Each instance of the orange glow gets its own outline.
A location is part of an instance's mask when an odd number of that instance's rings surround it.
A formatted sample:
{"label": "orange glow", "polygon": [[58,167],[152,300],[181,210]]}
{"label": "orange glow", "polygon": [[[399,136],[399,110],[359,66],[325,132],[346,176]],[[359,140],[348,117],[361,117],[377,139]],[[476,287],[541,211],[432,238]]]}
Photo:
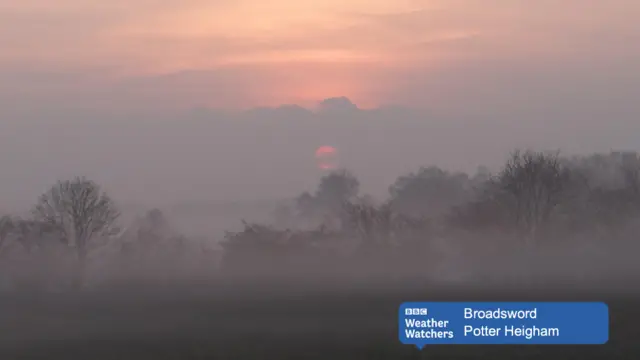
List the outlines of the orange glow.
{"label": "orange glow", "polygon": [[322,157],[328,155],[334,155],[338,152],[337,151],[334,147],[330,146],[320,146],[316,151],[316,157]]}
{"label": "orange glow", "polygon": [[315,155],[317,163],[318,168],[322,170],[331,170],[337,168],[338,164],[337,153],[336,147],[324,145],[326,146],[321,146],[315,151]]}
{"label": "orange glow", "polygon": [[[0,0],[0,44],[9,44],[0,53],[0,71],[36,71],[40,73],[70,73],[99,78],[106,83],[92,86],[111,86],[112,81],[127,91],[126,98],[137,103],[151,92],[158,103],[194,106],[231,107],[275,106],[294,103],[307,107],[328,97],[346,96],[361,108],[371,108],[409,96],[417,106],[430,106],[443,103],[415,90],[439,85],[429,75],[457,76],[458,72],[447,72],[461,64],[464,69],[473,69],[481,63],[494,64],[503,60],[510,64],[538,66],[543,60],[553,64],[570,59],[572,55],[593,50],[593,54],[607,54],[602,48],[566,49],[585,45],[584,35],[606,28],[606,38],[617,39],[635,35],[637,28],[626,25],[635,23],[636,3],[630,0],[589,2],[590,11],[597,16],[587,18],[576,10],[581,1],[415,0],[253,0],[231,1],[192,0],[55,0]],[[536,31],[545,23],[545,32]],[[590,47],[602,43],[602,37]]]}

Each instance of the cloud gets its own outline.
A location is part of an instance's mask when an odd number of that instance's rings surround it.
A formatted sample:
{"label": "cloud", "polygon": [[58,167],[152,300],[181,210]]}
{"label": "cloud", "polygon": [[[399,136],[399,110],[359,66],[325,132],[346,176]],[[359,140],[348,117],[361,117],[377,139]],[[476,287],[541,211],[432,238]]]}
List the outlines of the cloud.
{"label": "cloud", "polygon": [[199,6],[205,3],[211,6],[216,1],[196,0],[138,0],[132,1],[116,0],[112,1],[88,0],[61,0],[53,2],[42,0],[23,0],[18,2],[9,0],[0,0],[0,47],[7,51],[0,52],[0,67],[21,65],[39,67],[43,70],[58,69],[71,69],[78,67],[113,66],[122,62],[120,47],[110,41],[112,32],[130,22],[148,17],[152,18],[164,14]]}
{"label": "cloud", "polygon": [[[450,0],[386,0],[310,1],[278,0],[274,2],[206,0],[143,0],[135,1],[61,0],[54,6],[43,0],[26,0],[19,2],[0,1],[0,42],[7,51],[0,52],[0,72],[33,72],[33,78],[41,78],[43,73],[75,73],[92,81],[88,82],[54,82],[31,87],[28,94],[54,92],[43,97],[61,98],[62,94],[78,93],[79,97],[119,98],[119,93],[127,93],[133,98],[165,99],[161,103],[241,106],[298,102],[306,103],[330,96],[348,95],[360,104],[376,104],[394,101],[426,104],[420,98],[430,94],[440,102],[454,106],[466,88],[464,81],[485,77],[483,71],[505,79],[513,71],[521,78],[550,71],[557,73],[579,69],[588,78],[591,71],[617,67],[633,69],[629,64],[639,51],[633,44],[640,31],[631,9],[639,8],[638,3],[627,0],[598,1]],[[140,78],[162,78],[172,73],[183,79],[178,85],[160,89],[132,85]],[[217,75],[198,78],[187,75],[196,73]],[[54,89],[58,83],[64,90]]]}
{"label": "cloud", "polygon": [[[13,50],[0,58],[0,63],[27,61],[45,66],[55,64],[58,68],[67,62],[69,68],[76,66],[115,66],[142,71],[152,69],[180,71],[215,67],[233,62],[244,63],[251,62],[334,61],[390,61],[389,46],[408,38],[402,31],[393,32],[388,26],[353,15],[355,11],[363,8],[373,14],[384,14],[390,11],[413,11],[416,7],[413,1],[394,1],[380,0],[370,1],[352,0],[345,2],[332,0],[324,2],[280,0],[267,3],[251,0],[235,1],[159,1],[153,0],[126,2],[120,0],[112,2],[62,0],[56,8],[43,1],[32,0],[10,6],[0,7],[5,36],[0,37],[0,42],[11,45]],[[430,39],[440,36],[441,32],[425,35]]]}

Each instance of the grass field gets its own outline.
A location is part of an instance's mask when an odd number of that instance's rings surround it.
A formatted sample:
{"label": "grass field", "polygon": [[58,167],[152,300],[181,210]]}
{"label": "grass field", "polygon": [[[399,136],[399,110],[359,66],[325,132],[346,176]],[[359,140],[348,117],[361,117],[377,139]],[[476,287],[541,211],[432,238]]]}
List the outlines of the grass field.
{"label": "grass field", "polygon": [[[3,310],[0,316],[0,359],[85,359],[90,360],[113,359],[157,360],[170,359],[368,359],[493,359],[501,357],[509,359],[637,359],[640,352],[638,324],[640,320],[640,296],[612,289],[528,289],[498,290],[494,289],[456,290],[413,284],[355,286],[351,284],[333,285],[266,284],[259,286],[199,285],[92,291],[75,294],[19,295],[2,295],[0,302]],[[401,302],[430,300],[471,301],[475,300],[500,301],[519,300],[542,301],[571,300],[606,301],[610,306],[611,326],[609,343],[601,346],[429,346],[421,352],[415,347],[401,344],[397,337],[397,309]]]}

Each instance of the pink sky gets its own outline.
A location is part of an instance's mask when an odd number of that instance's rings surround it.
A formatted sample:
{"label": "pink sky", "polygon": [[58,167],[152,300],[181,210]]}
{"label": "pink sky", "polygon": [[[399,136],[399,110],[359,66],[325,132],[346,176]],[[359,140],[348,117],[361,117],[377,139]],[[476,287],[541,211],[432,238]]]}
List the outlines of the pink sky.
{"label": "pink sky", "polygon": [[[416,94],[429,95],[429,79],[439,77],[458,67],[494,67],[506,64],[522,68],[583,62],[585,56],[596,63],[613,52],[629,50],[622,42],[637,35],[639,27],[635,18],[640,6],[636,0],[273,0],[0,0],[0,73],[22,74],[47,73],[65,74],[74,80],[47,81],[42,87],[24,83],[22,93],[39,98],[57,98],[78,94],[105,99],[105,91],[166,102],[169,98],[177,105],[200,105],[230,107],[244,107],[290,103],[306,105],[330,96],[347,96],[364,108],[390,103],[402,103],[418,106],[426,105]],[[204,79],[167,82],[166,89],[142,89],[129,85],[150,79],[171,79],[190,71],[205,73]],[[432,102],[458,101],[439,95]],[[23,78],[14,76],[16,84],[10,84],[14,91]]]}

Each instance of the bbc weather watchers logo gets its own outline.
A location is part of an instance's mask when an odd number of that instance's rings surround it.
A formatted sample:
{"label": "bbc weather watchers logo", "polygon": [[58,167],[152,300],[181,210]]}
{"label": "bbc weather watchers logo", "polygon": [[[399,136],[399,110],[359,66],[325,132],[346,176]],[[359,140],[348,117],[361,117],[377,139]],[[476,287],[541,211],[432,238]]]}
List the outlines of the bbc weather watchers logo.
{"label": "bbc weather watchers logo", "polygon": [[424,316],[428,315],[428,309],[426,308],[405,308],[405,316]]}
{"label": "bbc weather watchers logo", "polygon": [[414,345],[421,349],[428,345],[451,344],[598,344],[606,344],[609,338],[609,307],[603,302],[405,302],[398,308],[398,337],[402,343]]}

